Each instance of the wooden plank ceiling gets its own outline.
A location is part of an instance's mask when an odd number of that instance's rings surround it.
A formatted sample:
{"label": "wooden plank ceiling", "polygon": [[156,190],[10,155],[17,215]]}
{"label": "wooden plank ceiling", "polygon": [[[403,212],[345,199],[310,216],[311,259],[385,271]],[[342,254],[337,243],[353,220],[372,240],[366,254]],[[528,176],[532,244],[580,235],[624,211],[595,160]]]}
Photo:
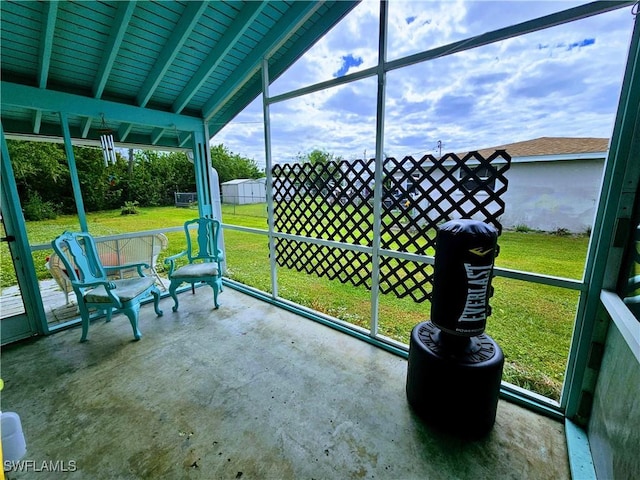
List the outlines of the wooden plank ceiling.
{"label": "wooden plank ceiling", "polygon": [[116,143],[174,148],[191,146],[191,132],[207,123],[211,138],[262,92],[260,68],[264,57],[268,58],[271,78],[275,79],[355,6],[352,1],[204,1],[80,1],[76,2],[4,1],[0,2],[0,49],[2,126],[7,136],[56,137],[61,136],[60,111],[68,118],[71,135],[77,142],[94,143],[104,126],[114,131]]}

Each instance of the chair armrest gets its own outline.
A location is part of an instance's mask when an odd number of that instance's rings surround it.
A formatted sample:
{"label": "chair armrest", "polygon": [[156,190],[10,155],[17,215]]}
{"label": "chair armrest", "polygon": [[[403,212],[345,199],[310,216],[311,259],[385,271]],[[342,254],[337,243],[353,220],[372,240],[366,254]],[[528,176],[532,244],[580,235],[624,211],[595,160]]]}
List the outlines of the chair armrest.
{"label": "chair armrest", "polygon": [[80,288],[94,288],[100,286],[104,286],[107,290],[115,288],[115,283],[112,281],[97,280],[89,282],[75,281],[71,281],[72,286]]}
{"label": "chair armrest", "polygon": [[175,261],[178,259],[187,255],[187,251],[185,249],[184,251],[166,258],[164,260],[164,264],[169,266],[168,276],[170,277],[172,274],[175,268]]}
{"label": "chair armrest", "polygon": [[71,284],[75,287],[84,288],[89,288],[93,289],[100,286],[104,286],[106,293],[110,300],[116,304],[121,305],[121,302],[119,297],[113,290],[117,287],[113,281],[95,280],[97,281],[87,282],[72,281]]}
{"label": "chair armrest", "polygon": [[139,262],[137,263],[131,263],[120,265],[108,266],[104,266],[105,271],[109,271],[129,269],[136,268],[138,272],[139,276],[144,277],[146,276],[142,269],[149,269],[150,265],[144,262]]}

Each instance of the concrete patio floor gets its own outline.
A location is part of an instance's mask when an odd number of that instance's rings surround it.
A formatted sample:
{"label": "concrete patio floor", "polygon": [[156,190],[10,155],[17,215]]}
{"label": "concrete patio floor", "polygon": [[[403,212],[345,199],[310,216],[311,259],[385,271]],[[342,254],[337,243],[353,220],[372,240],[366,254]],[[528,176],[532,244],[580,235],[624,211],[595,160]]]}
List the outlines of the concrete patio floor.
{"label": "concrete patio floor", "polygon": [[28,449],[25,458],[40,467],[43,462],[58,462],[72,472],[60,473],[7,472],[7,478],[122,479],[146,478],[171,479],[460,479],[509,478],[570,479],[563,424],[502,400],[499,404],[495,427],[485,439],[465,440],[429,428],[412,413],[405,396],[407,360],[341,333],[226,287],[220,297],[221,309],[213,310],[212,291],[206,287],[180,294],[180,312],[172,313],[170,297],[160,301],[165,316],[157,318],[150,303],[142,307],[140,318],[141,340],[135,343],[128,319],[116,314],[110,324],[95,320],[89,331],[89,341],[81,345],[79,328],[2,348],[2,411],[16,411],[21,418]]}

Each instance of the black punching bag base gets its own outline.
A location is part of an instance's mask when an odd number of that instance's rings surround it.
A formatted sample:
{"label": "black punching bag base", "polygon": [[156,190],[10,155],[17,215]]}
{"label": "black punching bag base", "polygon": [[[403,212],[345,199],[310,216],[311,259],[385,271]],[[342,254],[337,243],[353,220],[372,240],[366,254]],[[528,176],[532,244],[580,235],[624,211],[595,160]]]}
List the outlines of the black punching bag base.
{"label": "black punching bag base", "polygon": [[504,358],[502,351],[495,341],[485,333],[474,337],[454,337],[443,332],[431,322],[422,322],[414,327],[411,334],[408,362],[406,392],[409,403],[413,409],[423,421],[439,429],[465,437],[476,438],[486,435],[492,428],[495,422]]}

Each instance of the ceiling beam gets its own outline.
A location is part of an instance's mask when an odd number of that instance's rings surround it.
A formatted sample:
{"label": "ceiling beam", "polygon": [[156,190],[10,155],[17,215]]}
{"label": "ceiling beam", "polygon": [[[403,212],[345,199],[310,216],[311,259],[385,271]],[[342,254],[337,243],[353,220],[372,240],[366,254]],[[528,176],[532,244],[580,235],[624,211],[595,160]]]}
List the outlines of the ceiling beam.
{"label": "ceiling beam", "polygon": [[58,6],[58,2],[44,2],[42,16],[43,32],[40,43],[38,64],[38,84],[39,88],[46,88],[52,52],[54,35]]}
{"label": "ceiling beam", "polygon": [[151,134],[151,143],[152,145],[156,145],[160,140],[164,133],[166,129],[162,128],[154,128]]}
{"label": "ceiling beam", "polygon": [[87,138],[92,123],[92,119],[91,117],[87,117],[83,122],[81,126],[81,134],[82,138]]}
{"label": "ceiling beam", "polygon": [[190,80],[176,100],[173,104],[172,110],[176,113],[180,113],[226,56],[235,46],[238,41],[260,13],[266,6],[269,2],[250,2],[246,3],[236,18],[217,43],[207,57],[195,74]]}
{"label": "ceiling beam", "polygon": [[38,134],[40,130],[42,118],[42,111],[40,110],[36,110],[33,114],[33,121],[32,119],[33,127],[33,133]]}
{"label": "ceiling beam", "polygon": [[178,137],[178,146],[180,147],[184,147],[189,145],[193,143],[191,142],[193,134],[192,133],[188,133],[185,137],[184,139],[180,139],[179,134]]}
{"label": "ceiling beam", "polygon": [[133,125],[129,123],[123,123],[118,129],[118,137],[120,141],[125,141],[131,132],[132,130]]}
{"label": "ceiling beam", "polygon": [[167,128],[190,131],[194,131],[202,128],[203,122],[201,118],[141,107],[67,93],[41,89],[0,80],[0,101],[3,105],[55,112],[66,112],[70,115],[99,118],[103,115],[110,122],[124,122],[162,128]]}
{"label": "ceiling beam", "polygon": [[107,81],[119,52],[120,47],[123,40],[131,18],[136,5],[135,1],[117,2],[118,7],[114,19],[112,32],[105,44],[103,55],[100,65],[98,69],[93,89],[93,94],[95,98],[100,98],[104,91]]}
{"label": "ceiling beam", "polygon": [[221,86],[205,104],[202,111],[205,121],[209,121],[217,112],[251,77],[255,72],[261,68],[261,62],[265,52],[273,51],[276,47],[281,45],[297,31],[303,23],[309,19],[322,6],[322,2],[294,2],[285,14],[261,41],[262,48],[253,50],[241,64],[240,68],[227,77],[231,80]]}
{"label": "ceiling beam", "polygon": [[147,104],[181,49],[187,40],[201,16],[208,6],[207,2],[189,2],[175,28],[166,43],[161,53],[142,86],[137,97],[137,105],[144,106]]}
{"label": "ceiling beam", "polygon": [[[22,121],[3,120],[2,124],[7,138],[17,140],[40,141],[58,143],[62,141],[62,130],[59,124],[43,123],[40,134],[35,135],[30,132],[30,122]],[[165,136],[160,138],[156,144],[151,144],[151,136],[148,134],[131,134],[126,142],[120,141],[116,141],[117,146],[123,148],[140,148],[144,149],[149,148],[168,151],[181,150],[192,148],[191,134],[188,135],[186,141],[179,141],[174,138]],[[101,147],[100,138],[100,130],[94,129],[90,130],[87,136],[83,137],[80,126],[78,125],[69,125],[69,129],[74,145],[91,146]]]}

